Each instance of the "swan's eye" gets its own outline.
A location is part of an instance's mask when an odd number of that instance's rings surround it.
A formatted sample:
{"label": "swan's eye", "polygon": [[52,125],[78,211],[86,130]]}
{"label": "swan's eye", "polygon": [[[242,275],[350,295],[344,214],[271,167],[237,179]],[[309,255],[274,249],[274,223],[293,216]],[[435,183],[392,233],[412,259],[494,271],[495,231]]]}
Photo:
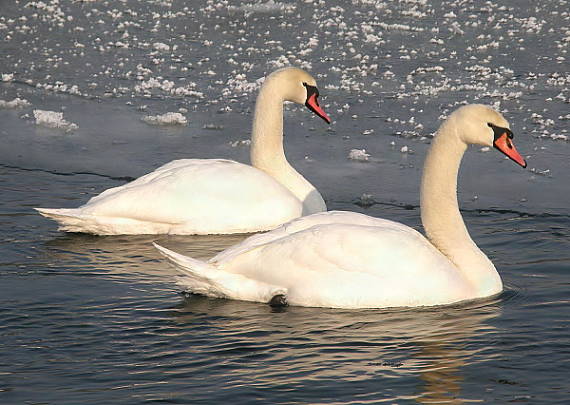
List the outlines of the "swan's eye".
{"label": "swan's eye", "polygon": [[493,128],[493,124],[489,123],[487,123],[487,126],[491,128]]}
{"label": "swan's eye", "polygon": [[302,83],[304,87],[307,87],[309,85],[305,82]]}

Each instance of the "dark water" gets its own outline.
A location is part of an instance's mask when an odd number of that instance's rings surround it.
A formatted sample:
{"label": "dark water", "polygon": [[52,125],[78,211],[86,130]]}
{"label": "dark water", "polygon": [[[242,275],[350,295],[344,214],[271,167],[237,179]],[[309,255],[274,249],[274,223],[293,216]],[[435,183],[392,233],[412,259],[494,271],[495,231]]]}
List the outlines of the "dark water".
{"label": "dark water", "polygon": [[[382,1],[245,2],[107,1],[62,1],[0,3],[0,74],[6,75],[0,83],[0,100],[26,99],[32,105],[16,109],[0,108],[0,404],[281,403],[503,403],[568,404],[570,250],[568,201],[570,82],[568,55],[570,36],[568,2]],[[465,101],[494,105],[510,120],[518,148],[529,160],[526,172],[492,151],[469,150],[462,166],[459,195],[464,217],[474,239],[496,264],[506,286],[504,293],[490,300],[432,309],[355,311],[303,308],[272,309],[266,305],[183,296],[174,282],[176,274],[151,247],[152,240],[199,258],[207,258],[242,239],[243,235],[216,237],[98,237],[58,232],[54,224],[34,213],[33,207],[76,207],[103,190],[150,171],[162,163],[181,157],[225,157],[247,162],[248,148],[231,143],[248,138],[255,89],[247,86],[285,61],[308,68],[318,79],[326,110],[336,120],[330,128],[300,108],[289,106],[285,110],[287,156],[320,189],[331,209],[351,210],[392,219],[419,228],[418,187],[421,167],[429,139],[442,117]],[[70,132],[35,125],[34,109],[62,111],[65,119],[80,127]],[[181,111],[188,121],[186,126],[152,127],[142,121],[142,116]],[[163,88],[140,90],[151,79],[172,81],[182,94]],[[348,160],[348,152],[356,147],[372,154],[369,163]],[[379,203],[365,209],[355,203],[365,192]],[[169,45],[169,51],[155,49],[154,43]],[[403,145],[414,153],[401,153]]]}

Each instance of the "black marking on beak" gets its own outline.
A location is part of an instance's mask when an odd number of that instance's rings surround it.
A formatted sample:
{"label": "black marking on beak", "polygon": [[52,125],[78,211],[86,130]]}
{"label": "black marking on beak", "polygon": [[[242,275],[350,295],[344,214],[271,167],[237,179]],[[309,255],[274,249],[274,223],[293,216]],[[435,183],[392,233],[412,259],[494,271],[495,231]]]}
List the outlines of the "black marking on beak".
{"label": "black marking on beak", "polygon": [[317,87],[310,85],[305,82],[303,82],[303,86],[307,89],[307,98],[314,94],[318,97],[319,96],[319,92]]}
{"label": "black marking on beak", "polygon": [[328,116],[320,106],[318,100],[319,92],[317,87],[310,85],[303,81],[303,85],[306,89],[307,93],[307,97],[305,105],[308,109],[317,115],[330,124],[331,120]]}
{"label": "black marking on beak", "polygon": [[527,165],[525,160],[516,149],[511,141],[514,137],[514,135],[510,129],[497,126],[493,124],[489,123],[487,125],[494,130],[494,137],[493,146],[502,153],[525,169]]}
{"label": "black marking on beak", "polygon": [[491,123],[486,124],[491,128],[493,129],[494,135],[494,142],[498,140],[500,137],[506,133],[509,139],[513,139],[514,138],[514,134],[513,133],[510,129],[502,127],[500,127]]}

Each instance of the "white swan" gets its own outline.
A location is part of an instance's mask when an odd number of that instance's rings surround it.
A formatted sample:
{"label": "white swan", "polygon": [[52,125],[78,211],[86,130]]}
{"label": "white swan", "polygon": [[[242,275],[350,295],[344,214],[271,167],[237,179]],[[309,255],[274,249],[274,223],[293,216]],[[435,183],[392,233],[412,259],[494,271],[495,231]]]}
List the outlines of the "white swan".
{"label": "white swan", "polygon": [[155,244],[158,249],[186,275],[180,280],[190,291],[211,296],[253,301],[318,307],[362,308],[439,305],[494,295],[502,291],[502,281],[493,264],[471,239],[459,211],[456,192],[457,175],[461,159],[469,144],[492,145],[525,168],[527,164],[512,144],[513,135],[502,115],[488,107],[480,105],[470,105],[457,109],[442,125],[433,141],[425,162],[421,190],[421,217],[428,239],[406,225],[356,213],[336,211],[315,214],[292,221],[268,233],[253,236],[219,254],[206,263],[181,255]]}
{"label": "white swan", "polygon": [[186,159],[173,161],[140,178],[122,186],[109,189],[91,199],[82,207],[71,209],[57,209],[35,208],[43,215],[59,222],[61,231],[82,232],[104,235],[117,234],[218,234],[245,233],[269,230],[302,215],[307,215],[327,210],[324,200],[316,189],[288,163],[283,150],[283,101],[291,101],[306,105],[309,109],[330,124],[330,119],[319,105],[315,79],[305,71],[292,67],[278,70],[269,75],[263,84],[257,98],[252,131],[251,160],[253,167],[230,160],[204,159]]}

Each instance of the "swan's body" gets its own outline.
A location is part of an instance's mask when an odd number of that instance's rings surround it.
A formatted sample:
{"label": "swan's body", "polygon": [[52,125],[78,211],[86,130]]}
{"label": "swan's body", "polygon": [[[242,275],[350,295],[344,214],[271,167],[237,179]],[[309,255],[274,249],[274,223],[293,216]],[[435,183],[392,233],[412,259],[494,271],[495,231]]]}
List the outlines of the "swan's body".
{"label": "swan's body", "polygon": [[[464,295],[472,292],[469,286],[454,269],[449,260],[429,243],[420,233],[405,225],[352,212],[331,211],[297,219],[266,234],[254,236],[216,256],[206,263],[197,265],[195,260],[175,253],[157,245],[160,251],[190,277],[180,277],[180,284],[192,292],[211,296],[269,303],[275,296],[284,295],[289,305],[353,308],[430,305],[461,300]],[[205,286],[199,286],[206,278],[213,278]],[[432,291],[441,291],[446,293],[434,295]]]}
{"label": "swan's body", "polygon": [[459,212],[456,193],[456,182],[460,161],[469,143],[495,146],[521,165],[527,165],[509,141],[512,135],[504,118],[492,109],[478,104],[459,108],[440,128],[425,161],[421,192],[422,221],[428,238],[411,228],[395,222],[349,212],[326,212],[296,219],[268,233],[254,236],[219,254],[206,263],[183,256],[156,245],[163,254],[185,273],[182,282],[190,291],[212,296],[271,303],[276,296],[292,305],[327,307],[360,308],[438,305],[495,295],[502,290],[502,281],[493,264],[471,239]]}
{"label": "swan's body", "polygon": [[109,189],[91,199],[82,207],[70,209],[36,209],[43,215],[59,222],[61,231],[82,232],[104,235],[117,234],[218,234],[245,233],[269,230],[300,216],[325,211],[326,206],[322,197],[313,185],[309,182],[288,163],[283,150],[283,101],[292,101],[304,104],[329,123],[329,118],[319,106],[315,80],[308,73],[296,68],[285,68],[277,71],[267,77],[258,95],[252,132],[251,166],[228,160],[208,159],[186,159],[173,161],[138,179],[125,185]]}
{"label": "swan's body", "polygon": [[185,159],[173,161],[138,179],[122,186],[109,189],[94,197],[80,209],[39,210],[44,214],[48,214],[64,223],[65,230],[71,232],[88,232],[96,234],[209,234],[242,233],[273,229],[283,223],[302,215],[303,205],[286,187],[264,172],[247,165],[230,160],[204,159]]}

